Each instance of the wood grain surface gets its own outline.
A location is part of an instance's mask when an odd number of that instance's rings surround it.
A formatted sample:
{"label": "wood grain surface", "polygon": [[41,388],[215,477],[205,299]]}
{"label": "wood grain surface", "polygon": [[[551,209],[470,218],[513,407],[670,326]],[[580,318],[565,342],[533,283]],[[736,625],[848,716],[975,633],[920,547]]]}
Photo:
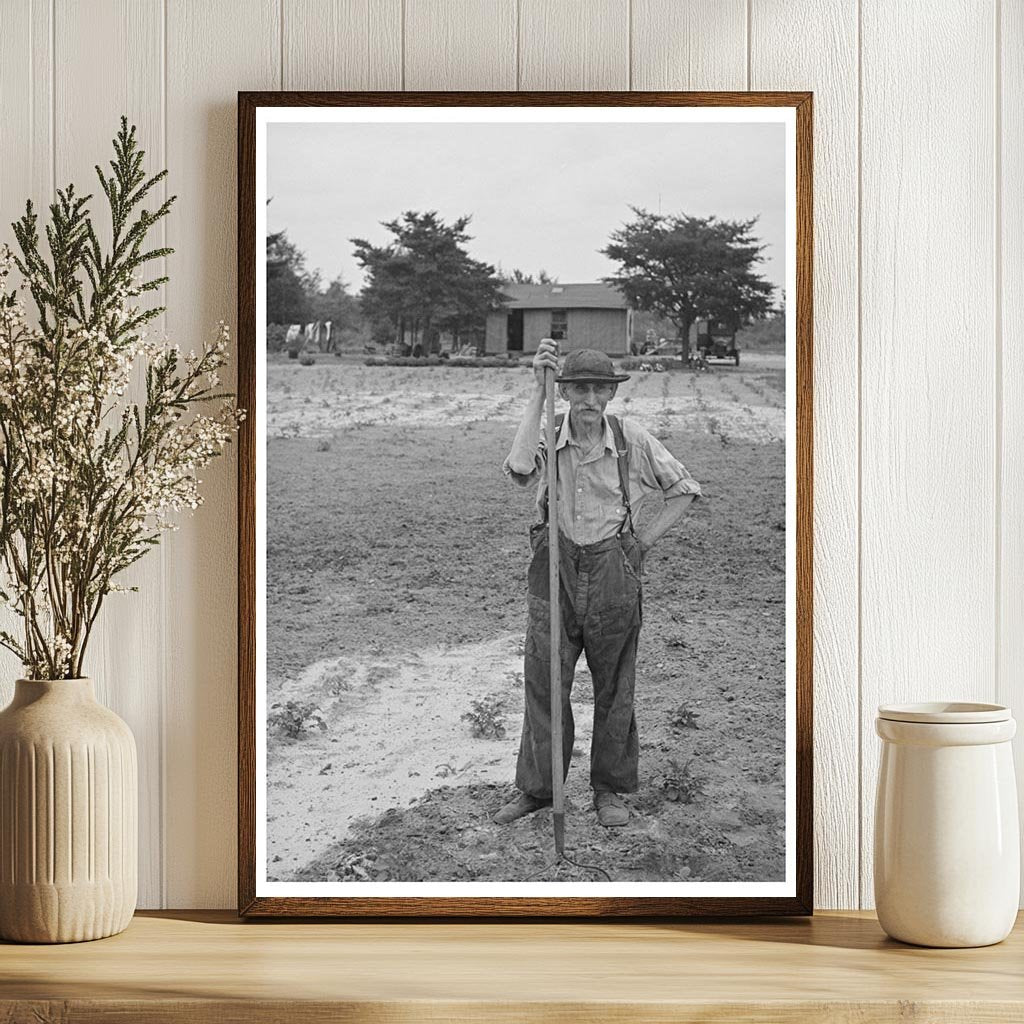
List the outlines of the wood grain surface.
{"label": "wood grain surface", "polygon": [[880,752],[873,725],[879,704],[934,700],[988,701],[994,699],[996,648],[996,361],[994,261],[994,3],[944,4],[928,9],[896,0],[876,0],[864,6],[861,25],[862,62],[861,373],[861,793],[862,905],[873,905],[873,813]]}
{"label": "wood grain surface", "polygon": [[[999,532],[996,568],[999,582],[998,634],[999,646],[995,700],[1016,707],[1018,722],[1024,712],[1024,524],[1024,316],[1024,182],[1024,58],[1024,3],[1003,3],[1000,9],[1000,36],[1003,58],[999,61],[1000,91],[996,97],[996,193],[999,204],[996,220],[997,362],[997,399],[1000,415],[996,426],[1000,472],[996,498]],[[1024,780],[1024,743],[1019,738],[1014,745],[1018,780]]]}
{"label": "wood grain surface", "polygon": [[[3,141],[4,158],[0,161],[0,244],[15,246],[14,234],[7,225],[24,214],[26,200],[31,200],[37,210],[44,210],[53,197],[54,180],[53,175],[53,12],[48,0],[10,4],[3,11],[3,29],[0,34],[0,137]],[[24,674],[17,658],[5,648],[0,648],[0,706],[6,706],[13,695],[15,680]],[[6,607],[0,604],[0,628],[16,633],[21,620]]]}
{"label": "wood grain surface", "polygon": [[[165,582],[168,612],[162,644],[169,665],[165,723],[168,738],[164,782],[164,827],[170,845],[164,856],[164,904],[221,907],[234,891],[237,831],[234,783],[237,760],[235,733],[236,691],[229,681],[236,671],[236,445],[231,444],[222,458],[202,472],[204,505],[165,541],[168,572]],[[281,80],[280,9],[276,0],[222,0],[214,5],[192,0],[168,0],[167,126],[173,191],[183,196],[168,218],[168,236],[175,249],[168,292],[169,334],[187,350],[198,340],[215,338],[219,320],[233,321],[236,309],[236,98],[239,88],[278,88]],[[220,374],[226,382],[236,377],[233,362]]]}
{"label": "wood grain surface", "polygon": [[[140,147],[146,151],[146,170],[151,175],[166,166],[163,129],[162,8],[160,0],[104,0],[95,4],[73,3],[55,6],[54,44],[63,72],[56,78],[54,152],[56,184],[62,188],[72,181],[79,192],[94,194],[90,205],[102,243],[110,244],[110,213],[94,170],[97,163],[107,171],[122,114],[137,126]],[[106,599],[91,638],[90,663],[100,669],[94,677],[97,698],[125,720],[134,734],[138,751],[140,832],[152,840],[139,850],[139,899],[143,906],[159,905],[162,895],[162,835],[161,790],[164,734],[162,716],[166,682],[164,648],[151,640],[161,636],[166,612],[164,587],[151,584],[153,571],[162,572],[163,550],[128,568],[118,582],[123,586],[140,588],[134,595],[112,594]],[[129,401],[145,403],[145,377],[140,365],[125,396]],[[166,222],[152,231],[149,249],[166,244]],[[147,267],[148,279],[165,275],[167,259]],[[146,298],[155,305],[166,304],[166,291],[162,288]],[[166,317],[161,317],[148,328],[157,335],[167,330]],[[86,90],[76,85],[92,73],[94,86]],[[156,188],[161,201],[167,196],[166,181]],[[107,58],[97,65],[94,54],[103,51]]]}
{"label": "wood grain surface", "polygon": [[[744,0],[633,0],[631,7],[631,89],[734,90],[747,88],[748,48],[746,36],[747,4]],[[809,88],[805,83],[794,88]]]}
{"label": "wood grain surface", "polygon": [[[444,0],[416,0],[405,5],[404,40],[405,67],[404,88],[412,90],[514,90],[518,88],[517,31],[517,0],[464,0],[456,5]],[[445,54],[446,60],[438,61],[438,54]]]}
{"label": "wood grain surface", "polygon": [[617,90],[630,88],[630,25],[628,0],[519,0],[519,88],[525,90]]}
{"label": "wood grain surface", "polygon": [[124,934],[99,942],[54,947],[0,946],[0,1018],[7,1024],[52,1019],[73,1024],[93,1020],[172,1021],[438,1021],[858,1021],[1011,1021],[1024,1014],[1024,978],[1019,970],[1024,944],[1020,925],[1005,943],[981,949],[929,950],[889,941],[870,913],[827,913],[803,920],[620,924],[370,923],[241,923],[224,912],[140,914]]}
{"label": "wood grain surface", "polygon": [[402,0],[290,0],[282,10],[282,89],[402,89]]}
{"label": "wood grain surface", "polygon": [[[814,165],[815,276],[814,299],[815,344],[814,572],[815,784],[815,848],[816,891],[828,893],[826,906],[858,906],[860,812],[857,802],[845,798],[858,789],[860,745],[857,730],[849,726],[858,719],[858,591],[848,583],[857,576],[858,418],[857,227],[857,121],[856,10],[824,0],[796,7],[757,0],[752,6],[752,81],[757,85],[813,89],[815,100]],[[792,47],[787,43],[802,32],[822,41],[817,47]]]}

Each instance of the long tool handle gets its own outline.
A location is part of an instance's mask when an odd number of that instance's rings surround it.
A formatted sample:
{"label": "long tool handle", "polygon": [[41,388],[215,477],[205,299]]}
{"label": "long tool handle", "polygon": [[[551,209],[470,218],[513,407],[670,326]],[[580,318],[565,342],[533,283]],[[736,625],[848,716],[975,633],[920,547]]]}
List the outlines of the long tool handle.
{"label": "long tool handle", "polygon": [[555,372],[548,367],[545,371],[545,394],[547,457],[548,511],[549,543],[548,547],[550,622],[550,696],[552,797],[555,851],[557,860],[564,856],[564,785],[561,664],[560,569],[557,493],[557,461],[554,406]]}

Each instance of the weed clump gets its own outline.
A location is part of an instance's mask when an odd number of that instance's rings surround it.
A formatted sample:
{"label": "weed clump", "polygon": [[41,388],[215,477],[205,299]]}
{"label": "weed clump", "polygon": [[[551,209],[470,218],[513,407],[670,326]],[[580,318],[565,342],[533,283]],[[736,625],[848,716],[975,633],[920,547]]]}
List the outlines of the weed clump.
{"label": "weed clump", "polygon": [[271,733],[290,739],[299,739],[313,730],[326,731],[327,725],[315,703],[289,700],[282,703],[278,702],[271,705],[271,713],[267,716],[268,727]]}
{"label": "weed clump", "polygon": [[680,705],[672,714],[669,720],[670,727],[677,732],[683,729],[699,729],[697,722],[699,714],[685,705]]}
{"label": "weed clump", "polygon": [[502,695],[492,694],[479,699],[472,699],[471,704],[471,709],[462,714],[460,720],[469,722],[471,733],[475,738],[496,739],[503,739],[506,735],[506,729],[504,719],[505,701]]}
{"label": "weed clump", "polygon": [[696,776],[692,768],[693,762],[692,758],[682,765],[672,758],[669,762],[671,770],[663,779],[661,785],[666,800],[686,804],[694,804],[705,792],[706,780]]}

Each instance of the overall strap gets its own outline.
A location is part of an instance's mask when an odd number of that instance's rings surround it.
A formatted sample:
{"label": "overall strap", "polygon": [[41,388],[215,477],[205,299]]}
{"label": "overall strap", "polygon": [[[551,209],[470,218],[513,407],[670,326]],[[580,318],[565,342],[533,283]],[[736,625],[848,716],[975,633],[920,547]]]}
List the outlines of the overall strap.
{"label": "overall strap", "polygon": [[[557,452],[555,446],[557,439],[561,432],[563,422],[565,417],[565,413],[558,413],[555,417],[555,439],[546,439],[546,444],[550,446],[548,450],[548,458],[552,457],[552,452],[556,459],[556,480],[557,478]],[[543,522],[548,522],[549,496],[546,490],[542,506]]]}
{"label": "overall strap", "polygon": [[629,470],[628,449],[625,439],[621,421],[616,415],[608,414],[607,418],[611,427],[616,449],[617,464],[622,502],[626,512],[626,519],[623,523],[628,522],[630,533],[635,535],[629,492]]}

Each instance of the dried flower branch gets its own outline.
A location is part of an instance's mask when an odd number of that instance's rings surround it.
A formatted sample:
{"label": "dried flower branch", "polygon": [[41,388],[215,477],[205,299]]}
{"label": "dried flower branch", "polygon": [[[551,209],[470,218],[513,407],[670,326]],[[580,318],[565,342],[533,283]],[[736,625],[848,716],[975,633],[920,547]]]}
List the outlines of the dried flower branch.
{"label": "dried flower branch", "polygon": [[[223,322],[215,341],[183,356],[176,345],[148,340],[145,327],[164,307],[142,308],[137,297],[158,288],[167,278],[143,281],[144,264],[173,252],[167,248],[143,250],[147,233],[170,209],[174,196],[152,211],[136,208],[167,171],[146,178],[134,128],[122,117],[109,177],[96,168],[110,211],[113,232],[109,247],[101,246],[86,206],[92,196],[77,197],[72,186],[58,193],[45,229],[47,256],[42,251],[32,203],[13,228],[22,255],[0,246],[0,562],[4,569],[0,597],[22,620],[21,637],[0,630],[0,644],[20,657],[30,678],[73,678],[81,676],[88,640],[106,594],[123,589],[113,579],[157,543],[162,531],[177,528],[170,515],[200,505],[198,471],[223,451],[244,416],[229,392],[218,391],[218,370],[227,363],[228,331]],[[145,364],[146,401],[141,405],[126,398],[136,363]],[[26,289],[35,303],[35,325],[29,322],[24,296]],[[216,403],[212,414],[196,411],[202,403]],[[24,281],[14,288],[10,277],[16,268]]]}

